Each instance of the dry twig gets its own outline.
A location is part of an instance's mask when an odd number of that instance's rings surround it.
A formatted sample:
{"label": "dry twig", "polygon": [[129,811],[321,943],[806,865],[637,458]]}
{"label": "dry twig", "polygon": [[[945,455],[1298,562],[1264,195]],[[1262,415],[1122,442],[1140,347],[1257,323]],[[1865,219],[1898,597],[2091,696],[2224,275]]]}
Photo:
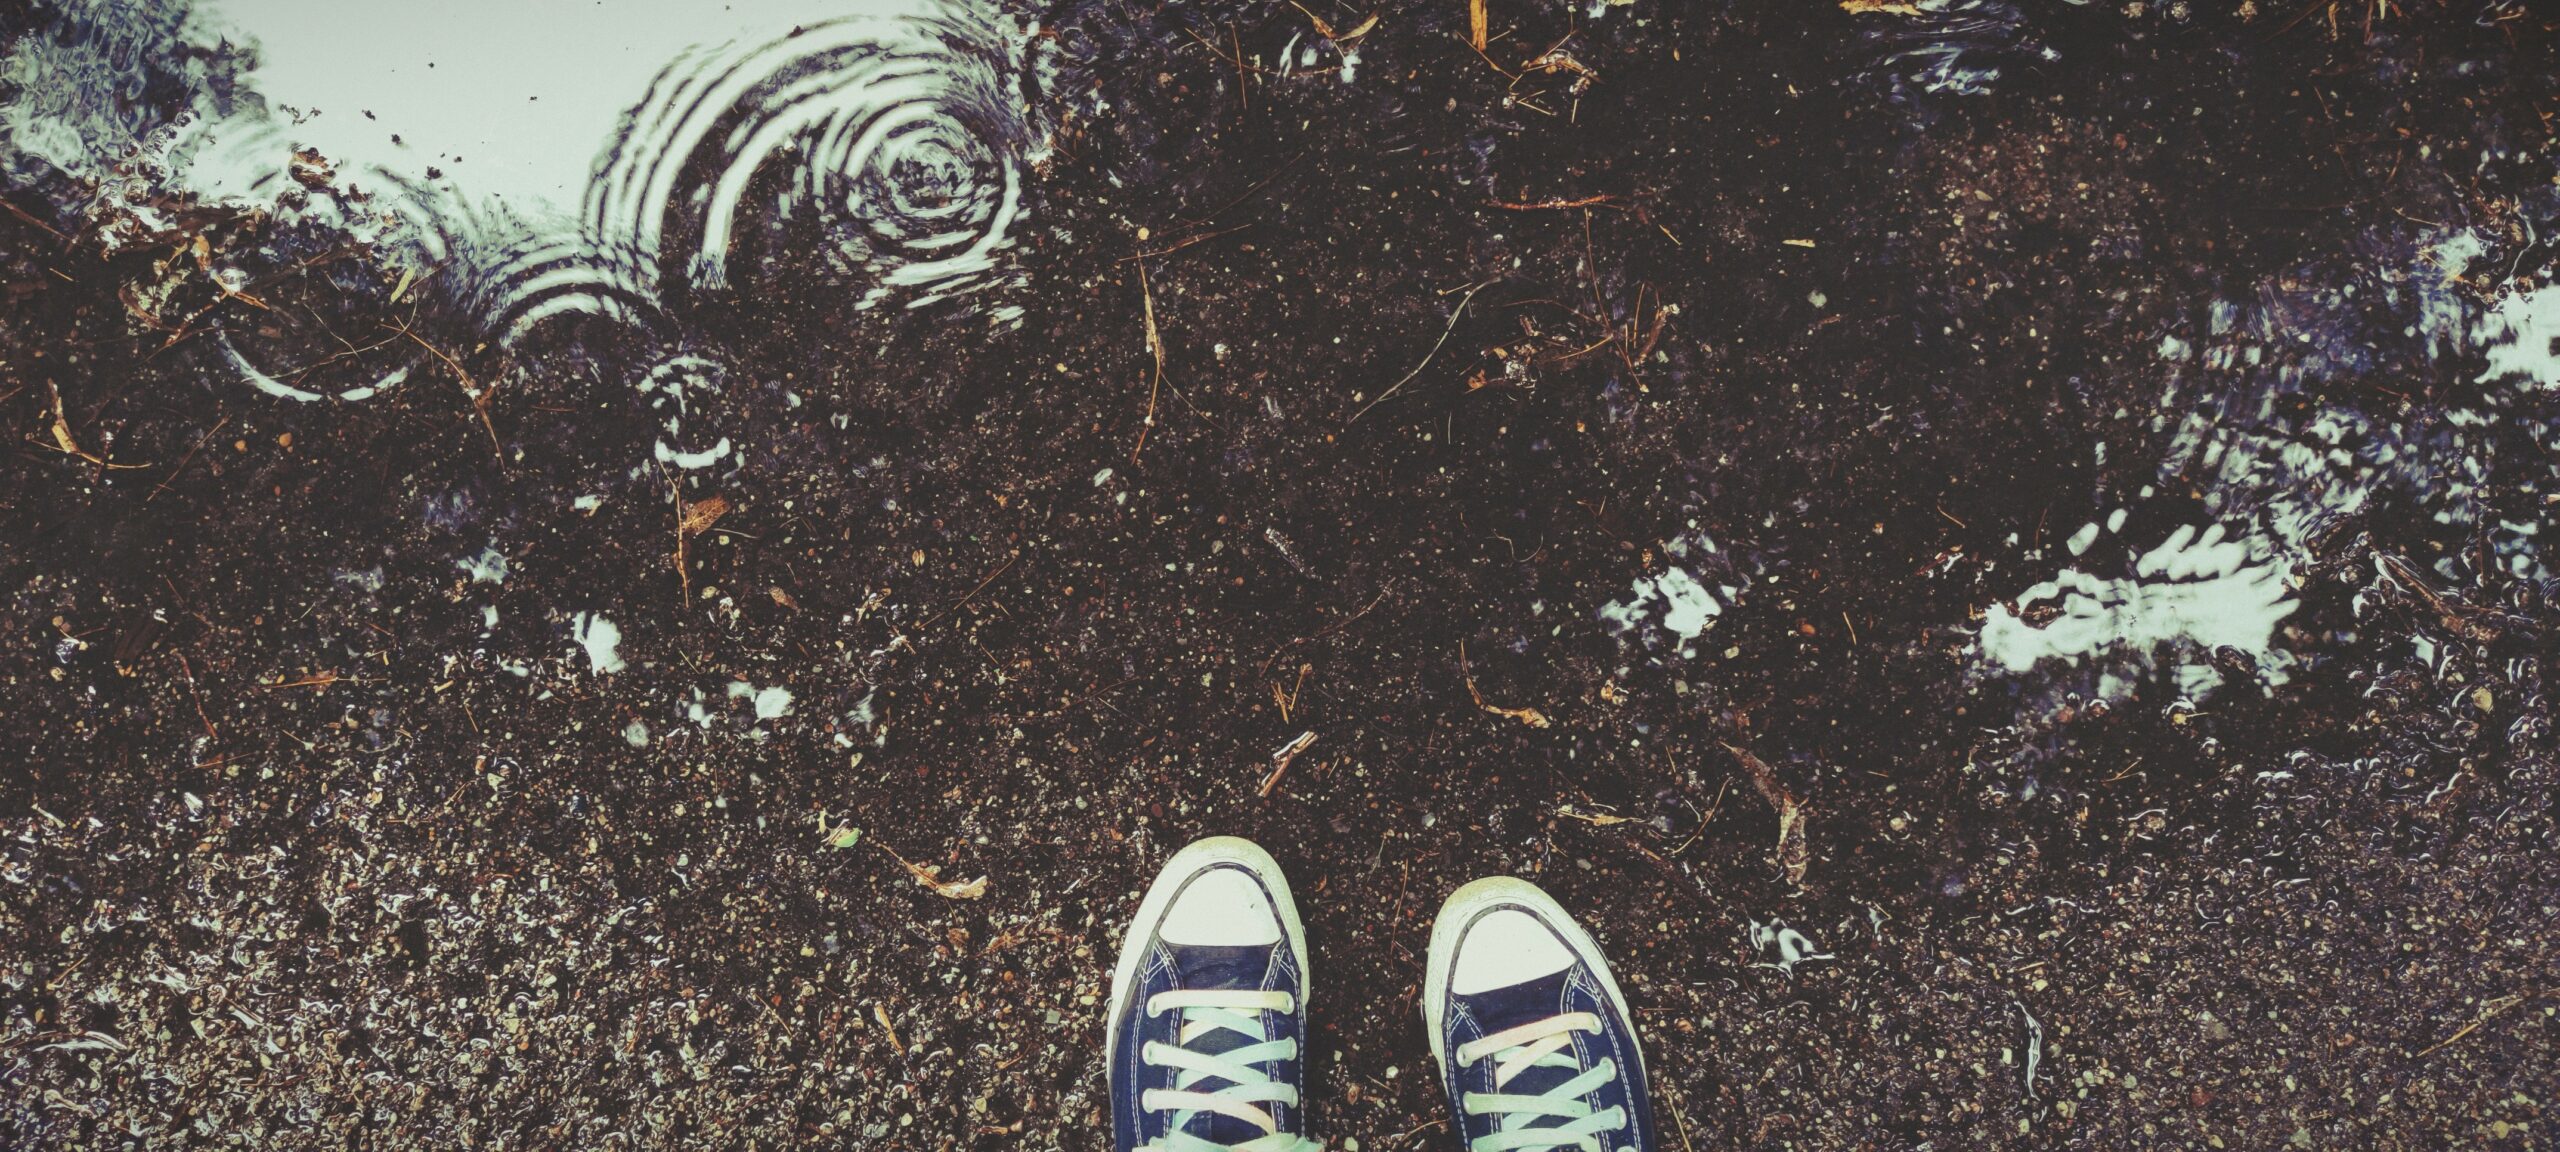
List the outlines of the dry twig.
{"label": "dry twig", "polygon": [[1355,413],[1345,425],[1357,423],[1369,411],[1395,394],[1426,367],[1445,344],[1465,312],[1474,295],[1495,281],[1488,279],[1468,287],[1451,315],[1441,336],[1422,360],[1409,372]]}
{"label": "dry twig", "polygon": [[391,327],[445,364],[455,375],[483,425],[492,446],[493,454],[503,467],[504,455],[489,412],[489,403],[495,388],[482,389],[456,358],[427,341],[405,325],[396,325]]}
{"label": "dry twig", "polygon": [[1142,290],[1145,339],[1152,359],[1149,399],[1141,429],[1130,458],[1133,465],[1137,462],[1145,444],[1148,432],[1155,426],[1159,394],[1163,382],[1165,355],[1156,320],[1150,281],[1143,262],[1139,266]]}
{"label": "dry twig", "polygon": [[1312,730],[1306,730],[1276,751],[1272,757],[1275,766],[1267,775],[1258,789],[1258,797],[1268,798],[1283,775],[1298,756],[1316,741],[1318,735]]}
{"label": "dry twig", "polygon": [[1533,728],[1544,729],[1551,726],[1551,720],[1534,707],[1508,708],[1491,704],[1482,697],[1474,682],[1466,653],[1465,645],[1462,640],[1459,646],[1463,679],[1472,699],[1481,710],[1494,715],[1519,721]]}
{"label": "dry twig", "polygon": [[[47,386],[50,392],[50,427],[51,443],[47,445],[62,453],[109,470],[131,470],[149,468],[149,464],[117,464],[80,447],[70,427],[58,386],[48,382]],[[31,437],[29,442],[45,443]]]}
{"label": "dry twig", "polygon": [[2489,1021],[2528,999],[2525,994],[2512,994],[2489,1001],[2480,1015],[2447,1038],[2415,1054],[2414,1059],[2422,1059],[2446,1048],[2471,1034]]}
{"label": "dry twig", "polygon": [[213,428],[202,434],[173,470],[146,498],[145,503],[149,503],[170,486],[186,469],[207,441],[229,423],[229,418],[226,414]]}

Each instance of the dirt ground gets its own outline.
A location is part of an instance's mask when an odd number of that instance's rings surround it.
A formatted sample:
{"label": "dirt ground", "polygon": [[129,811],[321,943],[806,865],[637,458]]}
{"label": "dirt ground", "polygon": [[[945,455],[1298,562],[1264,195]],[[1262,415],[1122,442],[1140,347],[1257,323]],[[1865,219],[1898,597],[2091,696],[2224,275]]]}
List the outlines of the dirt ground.
{"label": "dirt ground", "polygon": [[[2550,17],[2495,5],[2033,5],[1993,31],[1873,4],[1495,5],[1482,55],[1459,2],[1322,10],[1359,75],[1255,70],[1312,25],[1288,5],[1078,3],[1043,15],[1051,155],[1021,233],[1023,327],[835,311],[788,291],[688,317],[740,367],[722,403],[740,466],[680,477],[647,462],[651,423],[610,358],[571,338],[515,355],[460,345],[375,402],[294,405],[230,380],[190,313],[406,336],[361,253],[267,274],[258,308],[221,298],[195,256],[324,250],[258,216],[207,207],[105,255],[91,217],[23,189],[0,224],[0,620],[0,1147],[1104,1149],[1101,998],[1123,919],[1167,853],[1205,833],[1254,837],[1291,872],[1314,950],[1314,1134],[1345,1152],[1449,1149],[1415,1000],[1430,913],[1467,878],[1529,875],[1585,919],[1628,985],[1671,1139],[1691,1149],[2550,1148],[2560,1136],[2560,817],[2549,689],[2555,583],[2494,553],[2495,525],[2552,521],[2555,382],[2492,388],[2478,347],[2423,347],[2408,277],[2449,228],[2486,248],[2448,290],[2473,309],[2552,275],[2559,84]],[[2268,407],[2327,406],[2397,430],[2454,426],[2435,465],[2322,518],[2292,570],[2278,666],[2230,649],[2001,672],[1974,651],[1987,615],[2067,564],[2060,537],[2129,506],[2093,558],[2281,501],[2164,464],[2162,342],[2208,343],[2214,299],[2309,302],[2267,353],[2302,373]],[[1693,644],[1598,618],[1675,560],[1726,594]],[[1988,92],[1932,92],[1903,47],[1971,35],[2006,72]],[[1820,951],[1786,965],[1765,938],[1783,923]]]}

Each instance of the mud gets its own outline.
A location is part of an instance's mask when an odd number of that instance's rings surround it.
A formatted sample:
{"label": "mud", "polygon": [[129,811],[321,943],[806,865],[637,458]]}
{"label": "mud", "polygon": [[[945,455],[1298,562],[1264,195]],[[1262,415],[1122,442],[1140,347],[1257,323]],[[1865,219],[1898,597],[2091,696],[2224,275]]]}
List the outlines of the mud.
{"label": "mud", "polygon": [[[2020,5],[1493,5],[1481,55],[1463,3],[1315,9],[1098,3],[1013,13],[1026,131],[1020,219],[968,292],[915,307],[856,307],[869,274],[782,232],[753,280],[681,282],[647,321],[596,308],[506,339],[406,233],[352,234],[348,212],[391,197],[275,158],[299,204],[221,198],[149,170],[126,186],[20,158],[1,220],[0,417],[12,433],[0,482],[0,750],[0,1143],[12,1147],[1104,1148],[1099,1002],[1120,924],[1163,856],[1198,834],[1251,835],[1291,871],[1315,953],[1315,1134],[1346,1151],[1447,1148],[1414,999],[1429,916],[1447,890],[1491,871],[1533,876],[1593,927],[1636,1004],[1658,1103],[1689,1148],[2545,1148],[2560,1078],[2549,531],[2559,481],[2553,26],[2516,6]],[[220,340],[281,365],[414,364],[396,389],[306,403],[255,388]],[[113,5],[4,17],[17,62],[91,43]],[[145,134],[206,77],[258,78],[201,52],[106,118]],[[642,381],[684,354],[682,425]]]}

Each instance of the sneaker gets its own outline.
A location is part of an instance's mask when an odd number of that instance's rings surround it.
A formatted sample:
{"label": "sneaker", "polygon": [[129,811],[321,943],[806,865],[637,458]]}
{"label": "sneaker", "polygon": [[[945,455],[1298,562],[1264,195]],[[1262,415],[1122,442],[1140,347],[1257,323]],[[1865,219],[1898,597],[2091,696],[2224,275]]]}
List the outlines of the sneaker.
{"label": "sneaker", "polygon": [[1109,1072],[1117,1152],[1319,1152],[1319,1144],[1304,1136],[1302,1044],[1306,1035],[1306,952],[1301,924],[1285,879],[1270,856],[1242,838],[1216,837],[1192,843],[1167,863],[1139,906],[1116,963],[1107,1020]]}
{"label": "sneaker", "polygon": [[1421,1001],[1431,1046],[1450,1103],[1452,1124],[1469,1152],[1576,1149],[1586,1152],[1657,1152],[1644,1068],[1625,1000],[1592,938],[1545,893],[1526,881],[1503,877],[1478,880],[1459,889],[1444,903],[1433,928]]}

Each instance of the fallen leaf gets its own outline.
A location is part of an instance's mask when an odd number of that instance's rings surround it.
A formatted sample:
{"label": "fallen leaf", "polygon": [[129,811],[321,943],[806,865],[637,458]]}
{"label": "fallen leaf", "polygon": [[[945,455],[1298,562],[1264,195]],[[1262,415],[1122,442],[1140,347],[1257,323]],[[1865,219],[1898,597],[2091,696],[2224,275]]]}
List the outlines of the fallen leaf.
{"label": "fallen leaf", "polygon": [[1777,814],[1779,826],[1776,860],[1789,884],[1800,885],[1809,863],[1809,850],[1807,846],[1803,802],[1781,782],[1774,770],[1746,749],[1727,742],[1725,746],[1748,771],[1756,788]]}
{"label": "fallen leaf", "polygon": [[[307,188],[320,189],[329,185],[334,177],[334,164],[316,149],[300,148],[293,151],[288,164],[288,173],[294,180]],[[199,245],[205,244],[204,238],[200,234],[197,239]]]}
{"label": "fallen leaf", "polygon": [[696,536],[707,530],[731,509],[725,498],[716,495],[701,501],[684,504],[679,523],[680,534],[687,536]]}
{"label": "fallen leaf", "polygon": [[1919,15],[1918,5],[1907,0],[1841,0],[1841,9],[1848,14],[1868,14]]}
{"label": "fallen leaf", "polygon": [[1335,31],[1328,22],[1304,5],[1292,0],[1293,6],[1298,8],[1311,22],[1318,34],[1326,40],[1336,40]]}
{"label": "fallen leaf", "polygon": [[984,897],[989,879],[984,876],[968,882],[943,881],[937,867],[911,863],[884,846],[885,850],[914,877],[919,884],[948,899],[973,900]]}
{"label": "fallen leaf", "polygon": [[938,881],[929,870],[919,872],[918,878],[939,895],[951,899],[975,900],[984,897],[989,879],[983,876],[967,883]]}
{"label": "fallen leaf", "polygon": [[1487,704],[1484,709],[1491,714],[1517,720],[1534,728],[1543,729],[1551,727],[1551,721],[1537,709],[1529,707],[1515,708],[1505,708]]}
{"label": "fallen leaf", "polygon": [[1612,826],[1631,822],[1633,818],[1604,813],[1585,812],[1571,805],[1564,805],[1557,810],[1558,815],[1602,827]]}
{"label": "fallen leaf", "polygon": [[889,1015],[882,1004],[875,1002],[873,1006],[873,1016],[886,1033],[894,1049],[902,1056],[906,1054],[906,1048],[898,1035]]}

